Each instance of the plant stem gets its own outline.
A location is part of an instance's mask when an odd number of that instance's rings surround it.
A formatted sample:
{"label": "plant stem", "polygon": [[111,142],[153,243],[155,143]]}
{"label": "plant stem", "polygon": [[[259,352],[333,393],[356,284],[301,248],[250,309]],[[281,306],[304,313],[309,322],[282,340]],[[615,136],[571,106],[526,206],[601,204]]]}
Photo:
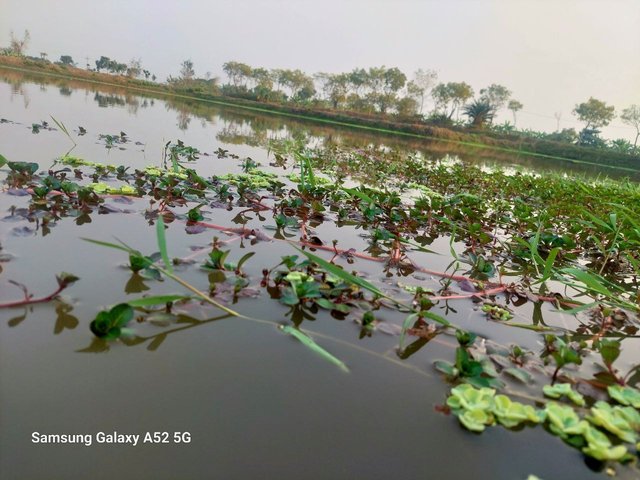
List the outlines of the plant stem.
{"label": "plant stem", "polygon": [[17,307],[34,304],[42,303],[46,303],[56,298],[67,286],[59,286],[54,292],[47,296],[35,299],[31,298],[26,298],[23,300],[5,303],[0,303],[0,308],[10,308]]}

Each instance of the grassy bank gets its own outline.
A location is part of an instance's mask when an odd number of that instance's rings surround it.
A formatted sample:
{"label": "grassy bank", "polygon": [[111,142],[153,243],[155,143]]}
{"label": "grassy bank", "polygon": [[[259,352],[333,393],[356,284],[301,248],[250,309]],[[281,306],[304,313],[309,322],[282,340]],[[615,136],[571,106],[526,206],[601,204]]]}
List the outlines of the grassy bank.
{"label": "grassy bank", "polygon": [[333,110],[311,106],[262,102],[215,94],[200,84],[164,84],[122,76],[96,72],[30,58],[11,56],[0,56],[0,66],[16,70],[67,79],[73,79],[100,84],[120,87],[144,93],[190,99],[239,108],[263,113],[276,114],[299,119],[418,139],[432,139],[480,148],[487,148],[498,151],[528,155],[544,158],[588,164],[634,172],[640,170],[640,157],[600,149],[580,147],[572,144],[524,137],[487,131],[475,131],[458,127],[445,128],[392,115],[370,114],[349,111]]}

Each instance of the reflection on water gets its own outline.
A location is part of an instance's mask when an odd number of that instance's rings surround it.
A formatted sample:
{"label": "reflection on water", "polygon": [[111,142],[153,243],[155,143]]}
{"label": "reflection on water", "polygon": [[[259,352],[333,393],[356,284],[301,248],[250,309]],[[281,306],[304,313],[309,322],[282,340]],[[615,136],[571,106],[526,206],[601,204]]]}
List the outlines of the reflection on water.
{"label": "reflection on water", "polygon": [[11,101],[19,97],[23,100],[25,108],[29,108],[30,94],[25,85],[35,84],[46,93],[48,85],[57,85],[60,95],[69,97],[74,90],[93,93],[93,99],[101,108],[124,108],[132,115],[137,115],[140,109],[155,109],[156,99],[161,98],[166,111],[175,113],[177,129],[185,133],[197,125],[201,128],[212,128],[218,141],[230,145],[241,145],[266,148],[271,140],[292,140],[311,144],[329,146],[388,148],[403,154],[413,154],[429,160],[437,160],[454,155],[458,161],[490,168],[511,168],[519,170],[544,171],[602,177],[640,179],[640,174],[567,161],[560,161],[460,145],[436,140],[418,139],[374,132],[347,127],[322,125],[315,122],[275,115],[271,115],[189,99],[158,95],[154,97],[146,93],[133,92],[120,87],[92,84],[80,81],[45,77],[17,72],[0,68],[0,79],[11,86]]}

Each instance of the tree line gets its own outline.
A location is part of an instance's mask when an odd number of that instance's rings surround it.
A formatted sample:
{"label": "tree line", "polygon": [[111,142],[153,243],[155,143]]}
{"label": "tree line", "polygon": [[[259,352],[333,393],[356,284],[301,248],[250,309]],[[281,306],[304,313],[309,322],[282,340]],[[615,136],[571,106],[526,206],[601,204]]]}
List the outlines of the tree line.
{"label": "tree line", "polygon": [[[220,94],[260,101],[303,104],[311,106],[366,113],[395,114],[402,117],[410,117],[445,126],[452,126],[458,122],[460,113],[467,117],[466,125],[479,129],[489,127],[507,133],[520,133],[546,139],[602,148],[611,147],[624,153],[637,153],[640,134],[640,106],[632,105],[622,110],[620,118],[623,123],[634,128],[636,132],[633,144],[622,138],[608,143],[599,136],[601,128],[607,126],[616,116],[615,107],[593,97],[576,105],[571,113],[585,126],[578,132],[571,128],[546,134],[516,129],[518,112],[525,106],[513,96],[508,87],[494,83],[476,92],[467,82],[438,82],[438,73],[433,70],[417,70],[410,79],[396,67],[384,67],[356,68],[349,72],[307,74],[301,70],[275,69],[270,70],[235,61],[228,61],[222,66],[229,82],[219,85]],[[183,63],[181,77],[171,80],[178,83],[194,81],[195,75],[192,62],[188,60]],[[500,126],[494,125],[495,115],[505,107],[513,114],[513,123],[506,122]],[[425,116],[425,101],[432,98],[433,107]],[[184,65],[189,65],[189,75],[184,75]]]}
{"label": "tree line", "polygon": [[[576,105],[571,113],[585,125],[580,132],[570,129],[548,133],[517,129],[517,113],[524,107],[506,86],[494,83],[476,92],[467,82],[439,82],[437,71],[418,69],[410,78],[398,68],[382,66],[366,68],[356,68],[348,72],[336,73],[322,72],[310,75],[298,69],[271,69],[256,67],[237,61],[228,61],[221,67],[228,80],[225,84],[208,72],[203,79],[196,77],[193,61],[185,59],[180,66],[180,75],[166,79],[169,85],[202,93],[235,97],[263,102],[303,105],[312,108],[324,108],[364,114],[393,115],[416,122],[424,122],[445,127],[464,126],[476,129],[490,129],[499,133],[518,134],[587,146],[605,148],[610,147],[625,153],[638,153],[638,140],[640,136],[640,106],[632,105],[622,110],[620,118],[623,123],[636,129],[634,143],[621,139],[608,142],[599,137],[600,129],[608,125],[616,117],[615,108],[594,97]],[[95,63],[95,70],[87,59],[86,69],[154,81],[156,76],[143,67],[140,59],[133,59],[127,64],[102,55]],[[11,32],[9,47],[0,50],[0,54],[23,56],[30,39],[30,32],[26,31],[21,39]],[[511,111],[514,121],[497,125],[493,122],[496,116],[504,107]],[[65,66],[78,66],[70,55],[62,55],[56,63]],[[48,62],[46,53],[42,52],[39,60]],[[466,117],[466,121],[460,121],[460,114]],[[427,103],[431,104],[430,110],[426,109]]]}

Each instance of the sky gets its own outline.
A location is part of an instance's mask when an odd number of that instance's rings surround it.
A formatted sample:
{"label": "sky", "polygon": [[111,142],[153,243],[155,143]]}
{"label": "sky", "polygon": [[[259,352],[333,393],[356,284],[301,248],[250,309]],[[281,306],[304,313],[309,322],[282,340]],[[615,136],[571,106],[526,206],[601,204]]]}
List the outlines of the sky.
{"label": "sky", "polygon": [[[632,104],[640,105],[640,0],[230,0],[109,0],[0,0],[0,47],[8,44],[12,29],[19,37],[26,28],[32,35],[27,54],[47,52],[51,60],[70,54],[81,66],[103,55],[125,62],[140,57],[144,66],[162,79],[178,73],[181,61],[191,59],[199,76],[209,72],[225,80],[221,65],[232,59],[265,68],[300,68],[308,73],[349,71],[356,67],[397,66],[410,77],[417,68],[437,70],[440,81],[466,81],[477,91],[493,82],[507,86],[525,107],[518,115],[518,127],[552,131],[558,126],[554,114],[561,114],[561,128],[580,128],[580,124],[571,113],[575,105],[593,96],[615,106],[617,112]],[[634,138],[635,131],[616,118],[602,133],[609,138]],[[502,111],[500,120],[512,119],[510,111]]]}

